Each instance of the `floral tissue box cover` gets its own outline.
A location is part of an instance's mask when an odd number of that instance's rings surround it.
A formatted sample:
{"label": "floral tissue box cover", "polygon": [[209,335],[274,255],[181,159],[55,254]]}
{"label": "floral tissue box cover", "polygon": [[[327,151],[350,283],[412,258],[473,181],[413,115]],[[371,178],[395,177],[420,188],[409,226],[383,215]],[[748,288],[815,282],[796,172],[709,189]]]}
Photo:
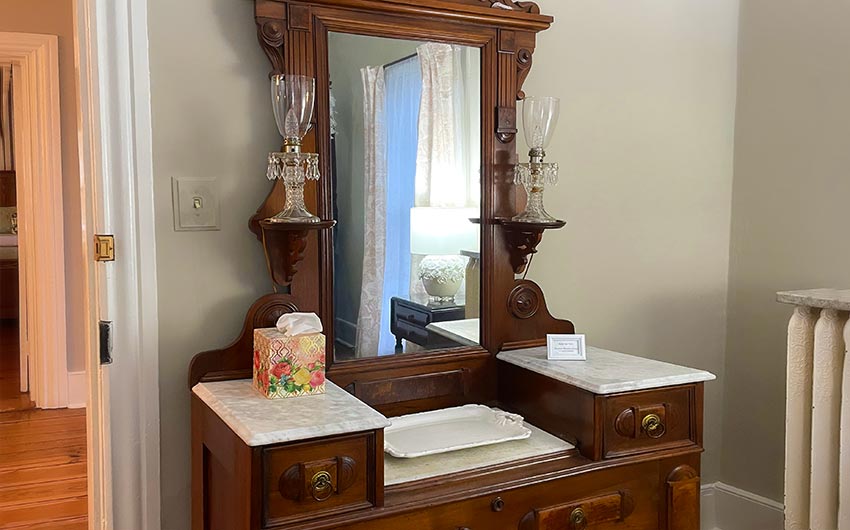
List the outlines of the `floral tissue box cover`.
{"label": "floral tissue box cover", "polygon": [[295,336],[289,336],[282,333],[275,328],[260,328],[254,330],[253,386],[264,396],[271,399],[294,397],[325,393],[325,336],[321,333],[317,333]]}

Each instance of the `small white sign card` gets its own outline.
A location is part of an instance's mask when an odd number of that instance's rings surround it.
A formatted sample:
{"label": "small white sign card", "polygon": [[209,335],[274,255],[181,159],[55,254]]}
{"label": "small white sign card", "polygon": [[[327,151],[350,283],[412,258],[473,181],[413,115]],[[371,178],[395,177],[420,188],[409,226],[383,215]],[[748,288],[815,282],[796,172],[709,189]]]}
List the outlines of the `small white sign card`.
{"label": "small white sign card", "polygon": [[547,334],[547,356],[548,360],[580,361],[586,361],[586,354],[585,335],[581,334]]}

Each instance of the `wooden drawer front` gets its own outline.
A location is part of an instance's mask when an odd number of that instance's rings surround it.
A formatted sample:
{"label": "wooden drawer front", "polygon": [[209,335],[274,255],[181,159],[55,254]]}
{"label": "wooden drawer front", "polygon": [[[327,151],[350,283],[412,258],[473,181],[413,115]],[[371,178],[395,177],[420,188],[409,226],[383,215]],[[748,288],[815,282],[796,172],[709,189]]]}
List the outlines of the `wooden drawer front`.
{"label": "wooden drawer front", "polygon": [[308,518],[312,518],[375,506],[375,476],[369,477],[366,471],[374,469],[374,459],[375,439],[374,434],[361,434],[264,449],[263,454],[264,484],[263,524],[267,527]]}
{"label": "wooden drawer front", "polygon": [[608,458],[687,445],[696,443],[696,422],[693,415],[693,385],[679,388],[630,393],[612,397],[605,399],[604,446],[604,457]]}
{"label": "wooden drawer front", "polygon": [[423,346],[427,346],[429,341],[429,332],[423,328],[419,328],[404,321],[399,320],[397,323],[399,333],[397,334],[410,341]]}
{"label": "wooden drawer front", "polygon": [[[339,518],[339,524],[322,525],[321,530],[401,530],[572,530],[569,520],[576,508],[582,508],[587,524],[583,528],[581,521],[575,528],[593,530],[658,530],[660,517],[660,492],[663,486],[656,461],[634,465],[620,466],[609,469],[597,469],[588,473],[502,491],[436,506],[432,505],[401,515],[352,522]],[[672,527],[663,530],[679,530]]]}
{"label": "wooden drawer front", "polygon": [[424,328],[427,324],[431,323],[431,317],[429,313],[416,310],[416,309],[399,304],[396,308],[396,313],[399,320],[407,321],[419,327]]}
{"label": "wooden drawer front", "polygon": [[605,495],[542,509],[538,509],[528,513],[522,520],[519,526],[519,530],[578,530],[602,528],[609,528],[612,524],[624,522],[634,511],[634,500],[630,491],[620,491]]}

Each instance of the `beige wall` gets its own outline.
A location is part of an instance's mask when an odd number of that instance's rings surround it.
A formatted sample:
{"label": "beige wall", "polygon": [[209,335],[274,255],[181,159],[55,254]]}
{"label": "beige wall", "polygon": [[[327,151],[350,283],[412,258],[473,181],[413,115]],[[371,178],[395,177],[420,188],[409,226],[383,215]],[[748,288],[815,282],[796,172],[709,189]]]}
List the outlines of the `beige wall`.
{"label": "beige wall", "polygon": [[552,313],[572,320],[592,345],[706,369],[718,375],[720,380],[706,384],[704,481],[719,480],[723,383],[736,69],[737,0],[663,2],[602,0],[544,0],[541,9],[557,17],[554,27],[540,37],[531,75],[524,88],[528,94],[561,96],[561,120],[548,155],[561,166],[561,183],[546,194],[549,213],[568,221],[566,228],[546,235],[529,275],[543,286]]}
{"label": "beige wall", "polygon": [[[177,530],[189,528],[190,482],[190,422],[187,378],[189,361],[196,352],[225,346],[239,334],[247,308],[259,296],[271,290],[261,246],[246,224],[269,190],[265,172],[267,154],[282,144],[272,117],[267,77],[270,67],[256,40],[252,0],[149,0],[150,45],[160,344],[160,374],[162,519],[164,529]],[[221,230],[208,232],[174,232],[171,208],[171,177],[217,177],[221,195]]]}
{"label": "beige wall", "polygon": [[62,144],[63,194],[64,203],[65,239],[66,298],[67,305],[66,320],[68,344],[68,371],[85,371],[85,349],[84,334],[86,328],[79,309],[83,304],[85,275],[82,269],[81,188],[79,169],[77,122],[78,99],[74,45],[74,12],[71,0],[0,0],[0,32],[13,32],[58,35],[60,99]]}
{"label": "beige wall", "polygon": [[779,501],[783,497],[785,348],[786,325],[792,308],[775,303],[775,291],[821,287],[850,288],[850,207],[850,65],[848,61],[850,2],[799,2],[791,0],[743,0],[740,27],[740,69],[735,154],[726,381],[727,400],[724,416],[723,478],[732,484]]}

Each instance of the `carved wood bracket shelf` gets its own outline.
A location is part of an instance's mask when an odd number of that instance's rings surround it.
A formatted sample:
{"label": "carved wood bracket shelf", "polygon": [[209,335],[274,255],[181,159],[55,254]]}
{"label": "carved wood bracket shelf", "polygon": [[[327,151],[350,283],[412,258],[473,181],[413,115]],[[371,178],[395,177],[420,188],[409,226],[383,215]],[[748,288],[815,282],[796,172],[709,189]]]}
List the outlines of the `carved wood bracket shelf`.
{"label": "carved wood bracket shelf", "polygon": [[561,220],[545,223],[534,223],[518,221],[503,218],[499,218],[495,221],[502,226],[509,244],[510,260],[515,274],[522,274],[527,268],[530,257],[537,252],[537,248],[543,237],[544,231],[563,228],[567,223]]}
{"label": "carved wood bracket shelf", "polygon": [[336,224],[336,220],[325,220],[313,223],[280,222],[276,223],[264,220],[259,222],[262,232],[262,239],[269,272],[273,281],[276,285],[285,286],[290,285],[297,270],[297,264],[304,259],[308,241],[308,236],[311,231],[330,229]]}

